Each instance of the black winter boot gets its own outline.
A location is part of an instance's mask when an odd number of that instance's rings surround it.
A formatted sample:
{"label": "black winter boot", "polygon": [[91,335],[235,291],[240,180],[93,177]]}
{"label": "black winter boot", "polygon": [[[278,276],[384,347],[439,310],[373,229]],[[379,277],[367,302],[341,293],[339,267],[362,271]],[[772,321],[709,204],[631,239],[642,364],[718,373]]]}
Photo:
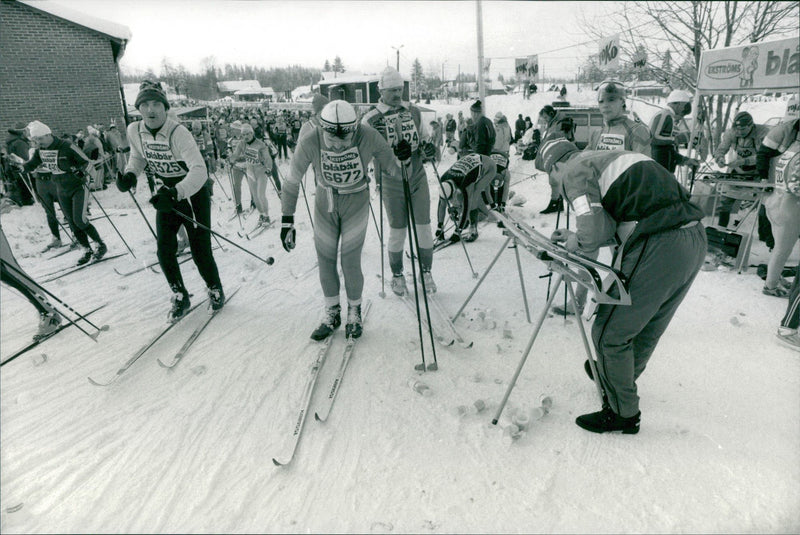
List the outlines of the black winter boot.
{"label": "black winter boot", "polygon": [[555,200],[551,200],[547,207],[544,210],[540,211],[540,214],[546,214],[555,213],[563,211],[563,200],[561,196]]}
{"label": "black winter boot", "polygon": [[605,406],[601,411],[580,416],[576,420],[576,424],[580,427],[586,430],[597,433],[611,432],[620,431],[624,434],[636,434],[639,430],[641,411],[631,417],[627,418],[619,417],[610,407]]}

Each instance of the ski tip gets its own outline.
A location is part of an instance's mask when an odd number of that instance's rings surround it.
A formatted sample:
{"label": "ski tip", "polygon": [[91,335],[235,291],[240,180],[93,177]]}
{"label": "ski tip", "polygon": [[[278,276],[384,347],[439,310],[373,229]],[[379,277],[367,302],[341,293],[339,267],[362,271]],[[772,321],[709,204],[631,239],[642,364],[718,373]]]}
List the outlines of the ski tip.
{"label": "ski tip", "polygon": [[325,418],[324,420],[322,417],[320,417],[319,413],[315,412],[315,420],[321,422],[325,422]]}
{"label": "ski tip", "polygon": [[437,371],[438,369],[438,364],[436,363],[432,363],[427,366],[427,370],[430,371]]}
{"label": "ski tip", "polygon": [[87,377],[87,378],[89,382],[90,383],[95,386],[101,386],[101,387],[110,385],[112,383],[101,383],[96,381],[90,377]]}
{"label": "ski tip", "polygon": [[275,466],[286,466],[284,465],[288,463],[285,463],[281,462],[274,458],[273,457],[272,462],[273,462]]}

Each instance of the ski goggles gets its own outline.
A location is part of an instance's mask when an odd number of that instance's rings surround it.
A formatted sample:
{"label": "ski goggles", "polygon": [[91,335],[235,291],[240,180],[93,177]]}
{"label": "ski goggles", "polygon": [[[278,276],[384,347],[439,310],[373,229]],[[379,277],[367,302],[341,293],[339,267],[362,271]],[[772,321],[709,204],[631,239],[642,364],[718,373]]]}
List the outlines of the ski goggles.
{"label": "ski goggles", "polygon": [[331,123],[320,118],[320,125],[324,132],[342,139],[355,132],[357,128],[357,122],[347,123]]}

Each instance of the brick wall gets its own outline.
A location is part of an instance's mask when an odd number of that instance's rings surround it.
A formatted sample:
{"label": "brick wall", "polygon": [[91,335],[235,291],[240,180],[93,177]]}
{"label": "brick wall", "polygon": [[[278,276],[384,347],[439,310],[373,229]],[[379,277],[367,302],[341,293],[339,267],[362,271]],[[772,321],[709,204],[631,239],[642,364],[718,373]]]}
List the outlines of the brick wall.
{"label": "brick wall", "polygon": [[94,31],[12,1],[0,0],[0,139],[5,140],[8,129],[18,122],[28,123],[36,118],[48,125],[55,134],[74,133],[90,124],[109,124],[111,117],[120,125],[124,125],[122,103],[110,39]]}

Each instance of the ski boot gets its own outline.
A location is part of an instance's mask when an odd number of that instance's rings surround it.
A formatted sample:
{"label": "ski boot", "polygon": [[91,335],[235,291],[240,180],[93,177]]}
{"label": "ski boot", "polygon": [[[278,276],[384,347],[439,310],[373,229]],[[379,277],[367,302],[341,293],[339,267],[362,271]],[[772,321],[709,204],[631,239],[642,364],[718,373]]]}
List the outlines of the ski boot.
{"label": "ski boot", "polygon": [[101,259],[107,252],[107,247],[105,243],[103,242],[99,242],[98,246],[93,255],[94,260],[96,261]]}
{"label": "ski boot", "polygon": [[225,302],[225,298],[223,290],[221,286],[215,286],[208,289],[208,293],[211,309],[215,311],[220,309],[224,306]]}
{"label": "ski boot", "polygon": [[391,282],[391,288],[394,293],[399,296],[404,296],[407,292],[407,287],[405,277],[402,273],[398,274],[393,274]]}
{"label": "ski boot", "polygon": [[318,328],[311,334],[311,339],[318,341],[323,340],[332,334],[333,331],[341,325],[341,306],[337,304],[326,308],[325,313],[325,318]]}
{"label": "ski boot", "polygon": [[55,237],[53,239],[46,247],[42,252],[44,252],[48,251],[52,249],[58,248],[62,246],[62,243],[60,239],[61,238]]}
{"label": "ski boot", "polygon": [[437,292],[437,287],[435,283],[429,270],[424,270],[421,274],[420,280],[424,283],[426,293],[433,294]]}
{"label": "ski boot", "polygon": [[348,312],[346,328],[346,338],[359,338],[362,334],[362,327],[361,305],[348,305]]}
{"label": "ski boot", "polygon": [[263,214],[259,216],[258,226],[263,227],[269,227],[271,223],[270,217],[267,215]]}
{"label": "ski boot", "polygon": [[83,255],[79,258],[76,265],[81,266],[88,263],[92,258],[93,257],[93,253],[90,247],[84,247],[84,251]]}
{"label": "ski boot", "polygon": [[551,200],[547,207],[543,210],[538,213],[542,214],[546,214],[555,213],[563,211],[563,201],[562,197],[557,198],[559,199]]}
{"label": "ski boot", "polygon": [[47,313],[40,313],[40,316],[37,333],[34,337],[34,341],[45,337],[57,329],[62,322],[61,315],[54,311]]}
{"label": "ski boot", "polygon": [[187,314],[190,307],[190,300],[187,290],[176,287],[173,287],[172,307],[168,316],[168,320],[171,324],[177,322]]}

